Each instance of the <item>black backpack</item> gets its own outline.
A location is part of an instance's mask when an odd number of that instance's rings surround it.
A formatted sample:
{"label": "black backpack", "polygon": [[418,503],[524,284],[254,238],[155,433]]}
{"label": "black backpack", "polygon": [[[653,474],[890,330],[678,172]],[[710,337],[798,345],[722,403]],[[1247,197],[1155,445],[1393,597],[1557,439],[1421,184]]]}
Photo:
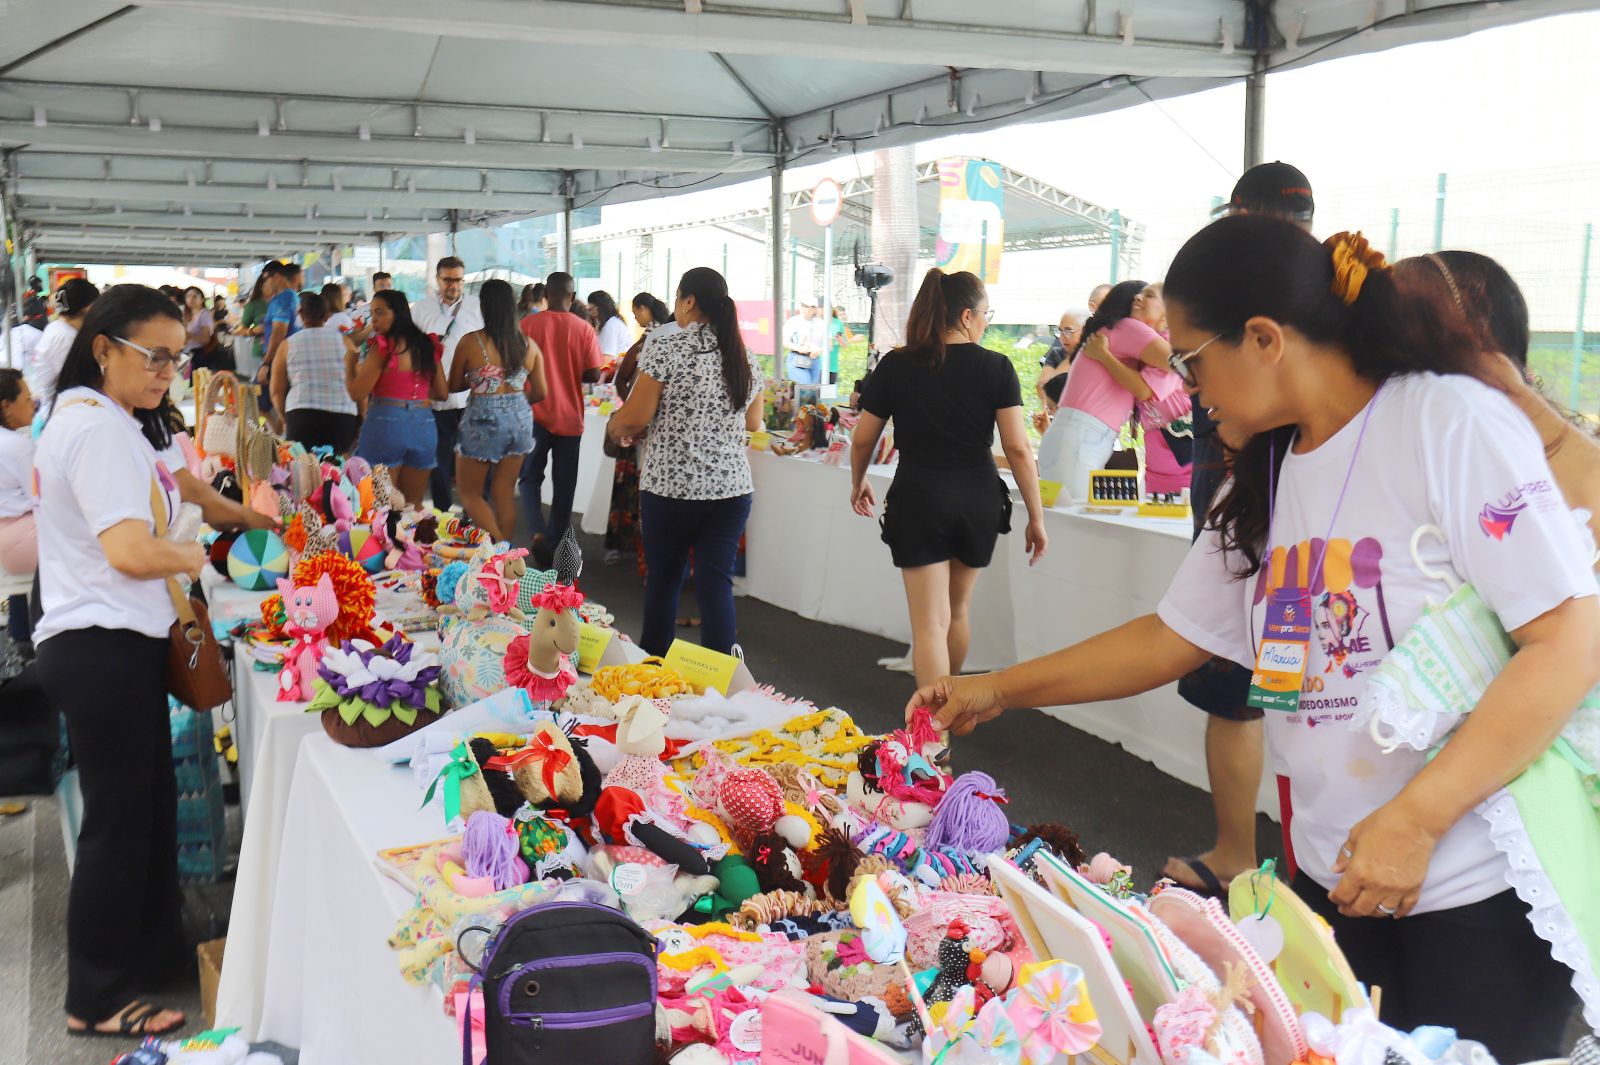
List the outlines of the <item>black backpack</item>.
{"label": "black backpack", "polygon": [[[513,915],[488,941],[472,982],[483,990],[487,1065],[573,1065],[650,1065],[655,1059],[655,1015],[658,985],[655,938],[616,909],[586,902],[550,902]],[[470,1060],[471,1017],[463,1027],[465,1060]]]}

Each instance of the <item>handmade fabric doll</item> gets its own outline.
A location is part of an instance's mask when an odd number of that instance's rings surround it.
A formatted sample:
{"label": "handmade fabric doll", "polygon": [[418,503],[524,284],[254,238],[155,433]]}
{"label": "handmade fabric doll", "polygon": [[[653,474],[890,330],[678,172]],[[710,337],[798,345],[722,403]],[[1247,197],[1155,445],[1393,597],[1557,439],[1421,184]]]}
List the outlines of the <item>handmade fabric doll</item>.
{"label": "handmade fabric doll", "polygon": [[476,621],[491,613],[508,615],[514,620],[524,620],[524,614],[517,605],[519,583],[527,571],[526,559],[528,549],[519,548],[491,557],[475,575],[485,593],[485,600],[475,604],[468,613],[468,619]]}
{"label": "handmade fabric doll", "polygon": [[505,648],[505,676],[509,685],[525,689],[536,703],[548,704],[562,698],[577,679],[576,671],[567,657],[577,651],[581,626],[576,610],[584,601],[582,594],[569,584],[550,584],[534,599],[538,609],[531,634],[512,639]]}
{"label": "handmade fabric doll", "polygon": [[283,599],[285,614],[284,630],[294,641],[285,656],[279,675],[278,701],[302,702],[311,700],[323,651],[328,645],[326,631],[339,615],[339,606],[330,575],[324,572],[314,586],[295,586],[291,580],[279,579],[277,583]]}

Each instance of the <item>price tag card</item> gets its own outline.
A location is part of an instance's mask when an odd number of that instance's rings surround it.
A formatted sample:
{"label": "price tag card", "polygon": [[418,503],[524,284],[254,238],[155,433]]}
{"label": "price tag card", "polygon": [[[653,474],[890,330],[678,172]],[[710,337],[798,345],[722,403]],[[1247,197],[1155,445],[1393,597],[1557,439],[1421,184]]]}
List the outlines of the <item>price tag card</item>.
{"label": "price tag card", "polygon": [[1063,487],[1062,483],[1044,479],[1040,479],[1039,483],[1042,505],[1047,508],[1054,508]]}
{"label": "price tag card", "polygon": [[578,652],[578,668],[580,672],[592,675],[596,670],[613,636],[613,630],[599,627],[589,623],[583,623],[580,628]]}
{"label": "price tag card", "polygon": [[772,439],[772,434],[764,430],[760,430],[750,434],[749,441],[749,445],[751,449],[759,451],[765,451],[770,450]]}
{"label": "price tag card", "polygon": [[727,696],[740,662],[735,657],[710,650],[701,646],[678,639],[673,642],[664,660],[665,664],[676,671],[696,690],[715,689]]}

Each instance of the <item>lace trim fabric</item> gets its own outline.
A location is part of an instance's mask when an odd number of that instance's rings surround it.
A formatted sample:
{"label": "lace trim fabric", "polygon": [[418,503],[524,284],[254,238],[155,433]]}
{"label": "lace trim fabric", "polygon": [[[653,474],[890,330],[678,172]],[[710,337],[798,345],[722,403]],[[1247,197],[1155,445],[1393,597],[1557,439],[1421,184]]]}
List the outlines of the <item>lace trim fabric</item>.
{"label": "lace trim fabric", "polygon": [[1550,944],[1552,958],[1573,970],[1572,986],[1582,1000],[1585,1023],[1600,1031],[1600,983],[1586,945],[1535,853],[1514,798],[1503,788],[1479,806],[1476,812],[1490,825],[1492,843],[1509,860],[1505,879],[1521,901],[1530,908],[1529,921],[1539,938]]}

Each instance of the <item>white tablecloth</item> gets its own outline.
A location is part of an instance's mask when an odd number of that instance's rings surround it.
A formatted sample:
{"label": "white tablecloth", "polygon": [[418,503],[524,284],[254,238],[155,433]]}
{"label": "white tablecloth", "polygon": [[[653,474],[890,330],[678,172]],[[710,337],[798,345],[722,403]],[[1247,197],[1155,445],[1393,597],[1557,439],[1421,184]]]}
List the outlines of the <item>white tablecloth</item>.
{"label": "white tablecloth", "polygon": [[[455,1027],[437,990],[407,985],[399,976],[397,957],[385,943],[413,896],[380,872],[374,857],[379,850],[433,839],[445,835],[438,808],[420,810],[420,795],[408,766],[389,766],[370,752],[337,746],[320,732],[303,738],[286,809],[271,906],[258,1027],[245,1026],[247,1034],[300,1048],[301,1065],[395,1062],[443,1065],[461,1060]],[[246,1022],[219,993],[219,1025]],[[235,971],[236,934],[231,930],[223,979],[225,987]]]}
{"label": "white tablecloth", "polygon": [[[1025,513],[1019,501],[1013,515],[1014,532],[1000,538],[992,566],[980,577],[972,606],[972,642],[966,667],[970,671],[995,669],[1053,651],[1153,611],[1190,546],[1190,521],[1085,512],[1079,507],[1046,510],[1049,549],[1037,566],[1029,566],[1021,544]],[[744,593],[808,617],[909,643],[911,632],[903,586],[875,522],[855,515],[848,505],[849,469],[757,451],[751,455],[756,494],[747,530],[747,575],[742,584]],[[1204,714],[1187,704],[1171,686],[1118,703],[1046,710],[1077,728],[1118,744],[1184,782],[1205,788]],[[872,467],[868,477],[881,504],[892,478],[892,467]],[[1258,806],[1276,814],[1276,793],[1264,780]]]}
{"label": "white tablecloth", "polygon": [[236,740],[240,750],[241,798],[248,803],[234,890],[227,949],[217,997],[217,1023],[252,1030],[261,1015],[275,882],[282,862],[280,857],[290,792],[300,743],[309,736],[323,736],[319,716],[306,713],[303,704],[276,701],[276,673],[238,671],[235,678]]}

